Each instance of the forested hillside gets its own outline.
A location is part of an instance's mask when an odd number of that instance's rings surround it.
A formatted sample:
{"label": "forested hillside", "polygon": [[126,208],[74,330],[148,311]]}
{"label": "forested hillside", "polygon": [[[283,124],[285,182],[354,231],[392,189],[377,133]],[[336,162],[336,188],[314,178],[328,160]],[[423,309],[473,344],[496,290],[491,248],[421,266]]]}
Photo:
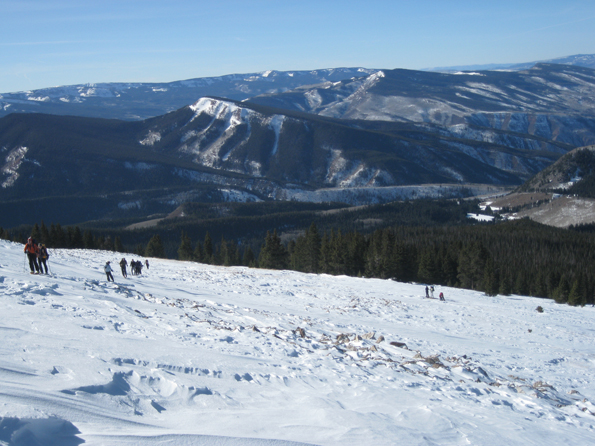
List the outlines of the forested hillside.
{"label": "forested hillside", "polygon": [[[268,231],[261,240],[249,244],[227,236],[214,237],[207,231],[202,238],[190,237],[185,231],[165,232],[165,240],[155,233],[148,242],[138,243],[134,249],[136,255],[151,257],[176,257],[180,259],[220,265],[240,265],[273,269],[289,269],[311,273],[373,277],[432,285],[445,285],[483,291],[488,295],[503,295],[516,294],[555,299],[559,303],[581,305],[594,304],[595,281],[591,273],[594,269],[595,232],[583,230],[553,228],[525,220],[494,224],[426,226],[412,225],[389,226],[365,233],[357,230],[321,229],[313,222],[306,231],[284,241],[276,229]],[[32,228],[32,236],[52,247],[74,247],[97,248],[120,252],[131,252],[123,247],[130,244],[125,232],[113,237],[102,232],[82,231],[77,227],[62,228],[53,224],[49,229],[43,224]],[[2,238],[23,239],[25,232],[18,233],[1,230]],[[172,256],[171,249],[166,250],[163,245],[172,246],[174,233],[177,238],[177,253]]]}

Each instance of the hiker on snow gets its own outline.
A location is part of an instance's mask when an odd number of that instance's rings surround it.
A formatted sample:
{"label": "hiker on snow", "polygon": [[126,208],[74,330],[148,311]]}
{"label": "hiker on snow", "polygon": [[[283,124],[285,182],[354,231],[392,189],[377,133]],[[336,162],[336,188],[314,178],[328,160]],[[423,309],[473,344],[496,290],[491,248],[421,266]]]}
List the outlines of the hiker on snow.
{"label": "hiker on snow", "polygon": [[35,241],[32,237],[29,237],[27,242],[24,248],[24,251],[27,255],[31,272],[30,274],[39,273],[39,266],[37,262],[38,247]]}
{"label": "hiker on snow", "polygon": [[441,301],[445,301],[444,295],[443,292],[440,292],[439,296],[440,300]]}
{"label": "hiker on snow", "polygon": [[428,298],[429,298],[429,289],[427,285],[425,288],[425,297]]}
{"label": "hiker on snow", "polygon": [[125,279],[127,277],[127,273],[126,269],[127,265],[127,262],[125,258],[122,258],[122,259],[119,264],[121,267],[122,274]]}
{"label": "hiker on snow", "polygon": [[46,262],[49,257],[49,254],[45,245],[46,244],[41,244],[39,247],[37,257],[38,255],[38,261],[40,272],[40,273],[44,274],[44,266],[45,268],[45,274],[48,274],[48,267]]}
{"label": "hiker on snow", "polygon": [[104,271],[105,271],[107,277],[107,281],[109,282],[111,277],[111,281],[114,282],[114,277],[113,279],[112,271],[113,271],[110,264],[110,261],[107,261],[104,267]]}
{"label": "hiker on snow", "polygon": [[148,270],[149,268],[149,262],[147,258],[145,261],[145,265]]}

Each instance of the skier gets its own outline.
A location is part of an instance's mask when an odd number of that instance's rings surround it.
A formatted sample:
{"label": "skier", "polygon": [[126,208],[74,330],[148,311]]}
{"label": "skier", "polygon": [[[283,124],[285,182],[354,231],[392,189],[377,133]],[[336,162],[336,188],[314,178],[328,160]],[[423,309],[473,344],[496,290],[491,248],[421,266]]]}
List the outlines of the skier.
{"label": "skier", "polygon": [[127,278],[127,273],[126,269],[127,265],[127,262],[125,258],[122,258],[119,264],[121,267],[122,274],[124,278]]}
{"label": "skier", "polygon": [[107,261],[104,267],[104,271],[105,271],[107,277],[107,281],[109,282],[111,277],[111,281],[114,282],[114,277],[113,279],[112,271],[113,271],[110,264],[110,261]]}
{"label": "skier", "polygon": [[145,265],[148,270],[149,268],[149,262],[147,258],[145,261]]}
{"label": "skier", "polygon": [[31,272],[33,274],[39,273],[39,266],[37,262],[38,247],[35,241],[32,237],[29,237],[25,246],[24,251],[27,255]]}
{"label": "skier", "polygon": [[433,284],[430,288],[430,292],[431,298],[434,298],[434,288]]}
{"label": "skier", "polygon": [[444,295],[443,292],[440,292],[439,297],[440,301],[445,301]]}
{"label": "skier", "polygon": [[40,273],[44,274],[44,266],[45,268],[45,274],[48,274],[48,267],[46,262],[49,258],[49,254],[45,245],[46,244],[41,244],[38,251],[38,261],[40,272]]}
{"label": "skier", "polygon": [[428,298],[429,298],[429,289],[427,285],[425,288],[425,297]]}

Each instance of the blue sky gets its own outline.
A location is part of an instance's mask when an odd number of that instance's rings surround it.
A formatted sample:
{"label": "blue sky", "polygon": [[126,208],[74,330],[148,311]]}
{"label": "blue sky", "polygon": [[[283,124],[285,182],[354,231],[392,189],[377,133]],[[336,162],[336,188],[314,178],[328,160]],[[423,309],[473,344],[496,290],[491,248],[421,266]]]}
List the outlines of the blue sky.
{"label": "blue sky", "polygon": [[303,70],[349,66],[390,69],[395,68],[418,69],[441,66],[527,62],[571,55],[595,53],[595,2],[591,0],[518,0],[514,1],[384,0],[352,1],[312,0],[193,0],[0,0],[0,92],[12,92],[64,85],[105,82],[166,82],[201,77],[275,70]]}

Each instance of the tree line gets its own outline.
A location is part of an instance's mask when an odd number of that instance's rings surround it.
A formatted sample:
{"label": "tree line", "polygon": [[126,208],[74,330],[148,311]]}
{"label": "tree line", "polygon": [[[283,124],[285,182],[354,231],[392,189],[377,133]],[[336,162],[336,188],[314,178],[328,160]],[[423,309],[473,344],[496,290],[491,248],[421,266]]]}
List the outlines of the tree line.
{"label": "tree line", "polygon": [[553,228],[527,220],[488,225],[431,227],[401,226],[379,229],[369,234],[352,231],[330,230],[321,234],[314,223],[300,236],[284,243],[276,230],[268,232],[256,257],[250,246],[242,246],[236,242],[223,239],[217,246],[207,233],[204,242],[197,242],[194,248],[189,237],[183,233],[178,253],[178,259],[225,265],[241,265],[272,269],[289,269],[303,272],[380,278],[477,290],[491,296],[516,294],[555,299],[559,303],[578,305],[594,304],[595,282],[592,272],[595,268],[595,234],[578,230]]}
{"label": "tree line", "polygon": [[[346,231],[340,229],[320,232],[314,223],[300,235],[284,242],[276,230],[268,231],[258,247],[230,239],[213,240],[207,230],[204,238],[193,243],[187,233],[181,232],[177,255],[177,259],[226,266],[240,265],[272,269],[289,269],[302,272],[393,279],[397,281],[449,286],[481,291],[489,295],[503,295],[516,294],[554,299],[558,302],[579,305],[595,304],[595,279],[592,273],[595,269],[595,233],[580,227],[567,229],[552,228],[527,220],[486,225],[426,227],[402,225],[379,229],[367,234],[356,230]],[[125,251],[119,236],[113,238],[108,235],[94,235],[89,229],[83,232],[77,227],[64,228],[53,224],[48,228],[42,223],[31,230],[31,236],[53,248],[71,248],[102,249],[120,252]],[[134,250],[136,254],[149,257],[166,257],[161,238],[155,233],[146,245],[138,244]],[[27,238],[21,233],[11,235],[0,227],[0,237],[19,241]]]}

